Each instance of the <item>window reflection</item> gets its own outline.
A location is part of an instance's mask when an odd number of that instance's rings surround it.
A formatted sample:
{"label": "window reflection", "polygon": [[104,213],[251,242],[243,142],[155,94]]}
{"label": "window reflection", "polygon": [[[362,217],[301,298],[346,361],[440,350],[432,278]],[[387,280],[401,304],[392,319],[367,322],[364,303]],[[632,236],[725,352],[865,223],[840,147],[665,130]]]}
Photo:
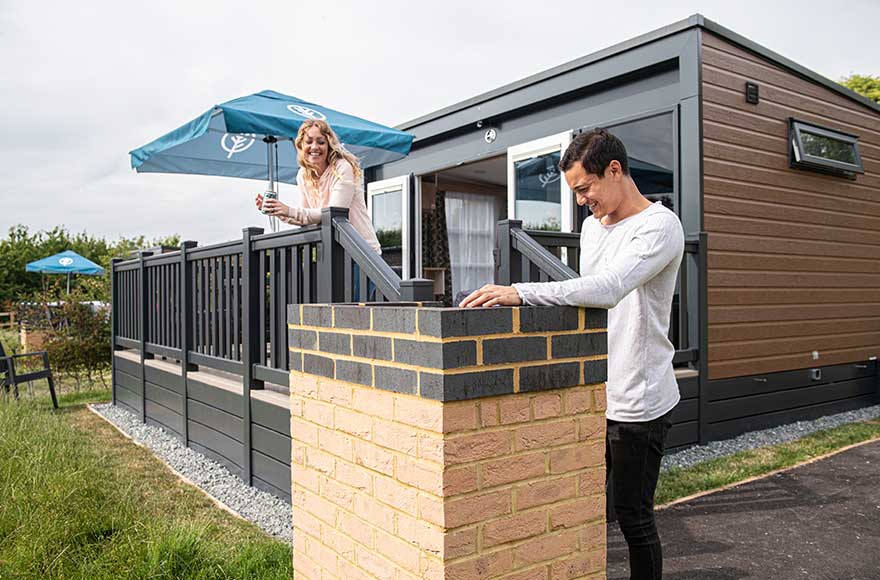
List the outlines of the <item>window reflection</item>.
{"label": "window reflection", "polygon": [[514,162],[516,200],[515,215],[522,219],[524,229],[561,231],[561,176],[558,166],[562,152],[557,151]]}
{"label": "window reflection", "polygon": [[672,113],[660,115],[609,127],[608,131],[622,140],[627,150],[630,174],[642,194],[651,201],[660,201],[668,208],[678,213],[674,190],[674,162],[673,117]]}
{"label": "window reflection", "polygon": [[379,243],[383,248],[400,247],[402,243],[402,190],[391,191],[374,195],[372,201],[372,219]]}

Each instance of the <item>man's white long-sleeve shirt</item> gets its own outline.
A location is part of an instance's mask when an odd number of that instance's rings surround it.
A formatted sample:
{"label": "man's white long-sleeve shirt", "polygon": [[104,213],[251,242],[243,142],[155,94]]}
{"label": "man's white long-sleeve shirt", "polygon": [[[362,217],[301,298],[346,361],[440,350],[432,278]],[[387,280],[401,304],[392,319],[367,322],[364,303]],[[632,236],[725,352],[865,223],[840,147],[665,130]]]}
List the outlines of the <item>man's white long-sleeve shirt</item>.
{"label": "man's white long-sleeve shirt", "polygon": [[580,242],[580,278],[559,282],[513,284],[525,305],[561,305],[608,308],[608,338],[607,419],[626,422],[648,421],[664,415],[678,403],[680,396],[672,365],[675,350],[668,337],[671,308],[677,274],[683,254],[684,238],[681,223],[675,214],[657,202],[640,212],[612,225],[604,225],[592,216],[584,221]]}

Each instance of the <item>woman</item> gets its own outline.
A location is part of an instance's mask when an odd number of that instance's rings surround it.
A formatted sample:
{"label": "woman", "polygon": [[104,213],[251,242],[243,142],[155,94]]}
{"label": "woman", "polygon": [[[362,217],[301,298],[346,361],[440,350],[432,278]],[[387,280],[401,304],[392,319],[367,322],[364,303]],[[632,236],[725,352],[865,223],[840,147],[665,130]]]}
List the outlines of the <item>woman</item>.
{"label": "woman", "polygon": [[[328,207],[343,207],[349,209],[349,221],[358,232],[377,253],[382,252],[365,204],[362,185],[362,171],[357,158],[343,148],[337,136],[325,120],[308,120],[303,123],[294,142],[300,167],[297,177],[297,182],[301,195],[302,207],[289,206],[277,200],[265,200],[267,214],[278,218],[287,223],[295,225],[319,224],[321,220],[321,209]],[[256,207],[261,210],[265,201],[259,193],[256,197]]]}

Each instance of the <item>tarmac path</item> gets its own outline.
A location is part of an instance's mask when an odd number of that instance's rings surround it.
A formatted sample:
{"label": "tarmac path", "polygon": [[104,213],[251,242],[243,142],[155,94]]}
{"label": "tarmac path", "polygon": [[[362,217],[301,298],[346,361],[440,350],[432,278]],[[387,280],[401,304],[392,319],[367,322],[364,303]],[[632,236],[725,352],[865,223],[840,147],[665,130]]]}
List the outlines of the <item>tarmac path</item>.
{"label": "tarmac path", "polygon": [[[664,550],[664,580],[880,580],[880,441],[874,441],[815,462],[666,508],[656,513]],[[625,580],[629,579],[626,544],[616,524],[610,524],[608,532],[608,580]]]}

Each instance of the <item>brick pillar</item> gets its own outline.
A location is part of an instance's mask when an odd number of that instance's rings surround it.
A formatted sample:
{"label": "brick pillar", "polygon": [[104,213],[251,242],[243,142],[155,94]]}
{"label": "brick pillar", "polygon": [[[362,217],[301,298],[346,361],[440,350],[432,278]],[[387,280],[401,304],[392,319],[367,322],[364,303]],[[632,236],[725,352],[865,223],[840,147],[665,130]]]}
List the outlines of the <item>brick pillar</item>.
{"label": "brick pillar", "polygon": [[292,306],[289,319],[292,460],[291,465],[295,571],[297,580],[389,580],[440,579],[561,580],[605,578],[604,414],[607,343],[605,311],[568,308],[500,308],[467,310],[400,306]]}

